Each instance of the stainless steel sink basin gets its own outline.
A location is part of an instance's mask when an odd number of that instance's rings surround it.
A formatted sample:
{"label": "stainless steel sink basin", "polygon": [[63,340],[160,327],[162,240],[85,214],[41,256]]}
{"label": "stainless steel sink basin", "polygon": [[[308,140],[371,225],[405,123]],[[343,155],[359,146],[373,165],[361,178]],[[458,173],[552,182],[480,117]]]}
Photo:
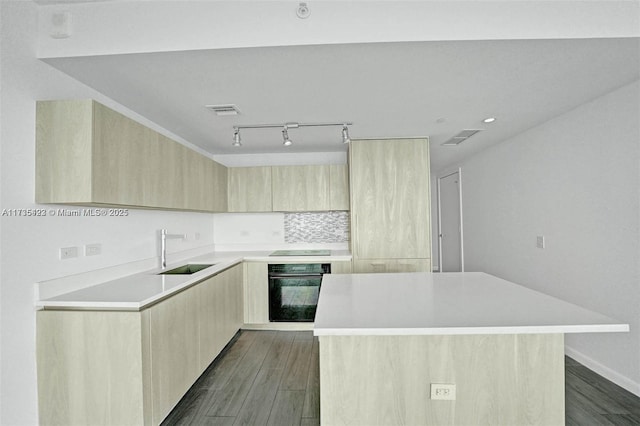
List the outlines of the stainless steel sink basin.
{"label": "stainless steel sink basin", "polygon": [[214,264],[188,264],[159,273],[162,275],[166,274],[171,275],[175,274],[182,275],[189,275],[200,271],[209,267],[214,266]]}

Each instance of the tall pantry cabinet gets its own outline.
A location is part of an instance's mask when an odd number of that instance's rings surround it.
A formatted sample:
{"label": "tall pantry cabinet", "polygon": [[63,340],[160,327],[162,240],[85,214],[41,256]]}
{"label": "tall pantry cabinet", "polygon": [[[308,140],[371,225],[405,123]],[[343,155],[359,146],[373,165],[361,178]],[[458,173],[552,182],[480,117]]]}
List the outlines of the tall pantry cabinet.
{"label": "tall pantry cabinet", "polygon": [[353,272],[398,272],[431,271],[430,177],[429,144],[427,139],[387,139],[383,140],[352,140],[349,153],[351,196],[350,206],[351,220],[351,247],[353,258]]}

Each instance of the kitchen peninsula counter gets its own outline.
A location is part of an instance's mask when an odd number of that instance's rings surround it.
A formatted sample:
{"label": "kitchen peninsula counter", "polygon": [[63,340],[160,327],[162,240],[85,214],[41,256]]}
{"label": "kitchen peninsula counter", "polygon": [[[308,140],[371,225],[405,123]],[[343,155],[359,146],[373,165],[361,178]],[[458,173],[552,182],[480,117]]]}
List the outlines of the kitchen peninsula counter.
{"label": "kitchen peninsula counter", "polygon": [[[406,424],[441,425],[489,424],[496,425],[530,424],[549,425],[564,424],[564,333],[626,332],[630,326],[600,314],[484,273],[407,273],[403,274],[350,274],[326,276],[322,284],[314,328],[320,347],[321,407],[321,424],[401,425]],[[440,384],[455,385],[455,390],[432,395]]]}
{"label": "kitchen peninsula counter", "polygon": [[[58,295],[37,300],[36,307],[47,309],[82,309],[105,310],[125,310],[138,311],[154,304],[199,282],[245,261],[256,261],[277,263],[292,262],[308,262],[313,263],[351,261],[351,253],[346,250],[331,250],[329,255],[313,256],[270,256],[271,251],[243,251],[213,252],[170,264],[164,269],[156,268],[142,272],[132,274],[119,278]],[[186,264],[212,264],[212,266],[190,275],[162,275],[158,273],[185,265]]]}

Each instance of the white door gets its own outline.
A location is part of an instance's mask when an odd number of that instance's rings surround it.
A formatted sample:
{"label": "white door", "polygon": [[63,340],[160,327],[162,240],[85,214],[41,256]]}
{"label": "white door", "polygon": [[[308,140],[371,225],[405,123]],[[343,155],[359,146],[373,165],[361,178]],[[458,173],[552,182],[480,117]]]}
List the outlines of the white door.
{"label": "white door", "polygon": [[438,179],[439,229],[439,268],[440,272],[464,272],[463,263],[462,233],[461,194],[461,175],[460,170],[444,176]]}

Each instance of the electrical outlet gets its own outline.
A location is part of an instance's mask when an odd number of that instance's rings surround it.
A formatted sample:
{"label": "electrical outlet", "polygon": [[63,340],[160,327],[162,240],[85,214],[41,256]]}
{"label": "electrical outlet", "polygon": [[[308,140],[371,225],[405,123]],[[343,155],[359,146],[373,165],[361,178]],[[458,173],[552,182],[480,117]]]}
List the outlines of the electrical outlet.
{"label": "electrical outlet", "polygon": [[101,246],[100,242],[95,244],[90,244],[85,246],[85,256],[91,256],[100,255],[101,253]]}
{"label": "electrical outlet", "polygon": [[61,261],[62,260],[78,257],[78,247],[67,247],[63,248],[60,248],[59,256]]}
{"label": "electrical outlet", "polygon": [[431,396],[430,396],[432,400],[456,400],[456,385],[452,384],[432,383],[431,385],[430,392]]}
{"label": "electrical outlet", "polygon": [[544,249],[545,249],[545,237],[543,236],[537,236],[536,243],[537,248]]}

